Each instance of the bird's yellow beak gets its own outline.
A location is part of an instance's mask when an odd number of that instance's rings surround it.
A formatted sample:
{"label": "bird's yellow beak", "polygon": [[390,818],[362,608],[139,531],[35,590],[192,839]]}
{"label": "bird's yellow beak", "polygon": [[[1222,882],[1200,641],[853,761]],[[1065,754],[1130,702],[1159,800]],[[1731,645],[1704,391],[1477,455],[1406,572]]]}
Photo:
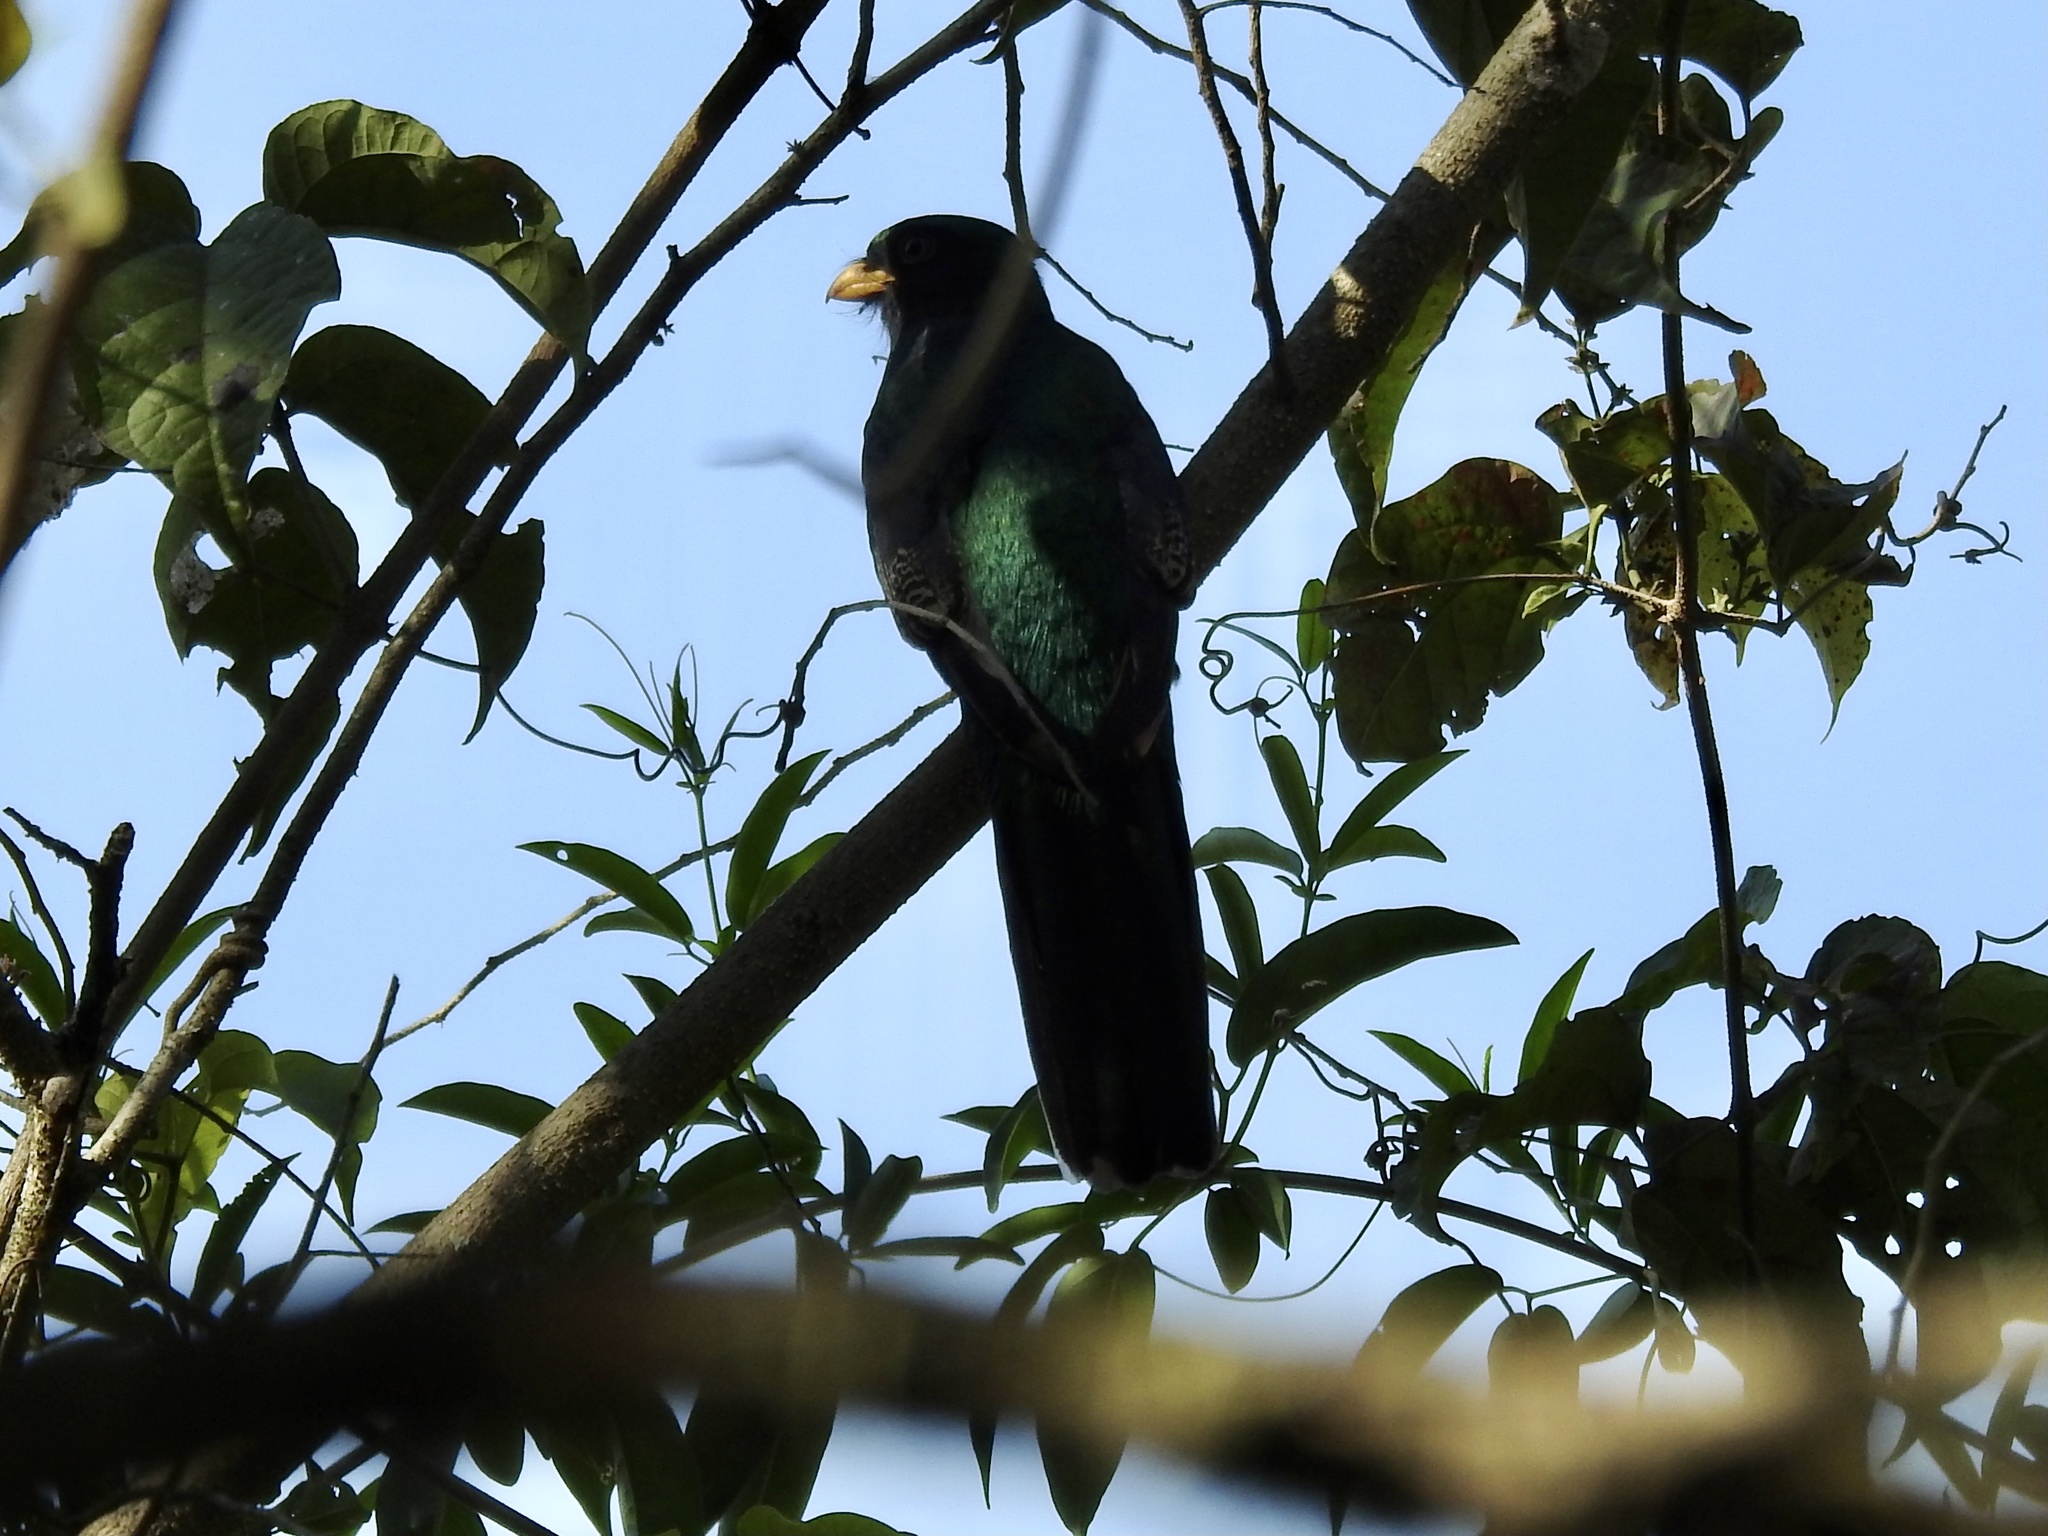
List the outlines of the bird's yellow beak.
{"label": "bird's yellow beak", "polygon": [[848,263],[833,279],[827,290],[827,300],[863,301],[872,299],[882,294],[895,280],[892,273],[861,258]]}

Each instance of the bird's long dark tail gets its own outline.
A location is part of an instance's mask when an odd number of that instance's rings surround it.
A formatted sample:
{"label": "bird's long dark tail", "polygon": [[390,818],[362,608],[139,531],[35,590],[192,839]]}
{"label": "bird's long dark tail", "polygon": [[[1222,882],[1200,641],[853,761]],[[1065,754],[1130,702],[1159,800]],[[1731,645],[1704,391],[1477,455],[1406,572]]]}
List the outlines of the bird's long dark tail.
{"label": "bird's long dark tail", "polygon": [[1160,1173],[1201,1174],[1215,1162],[1218,1138],[1209,1053],[1204,953],[1187,827],[1168,720],[1144,758],[1089,764],[1093,800],[1045,776],[988,740],[982,744],[991,791],[997,864],[1031,1056],[1054,1145],[1065,1165],[1097,1187],[1142,1186]]}

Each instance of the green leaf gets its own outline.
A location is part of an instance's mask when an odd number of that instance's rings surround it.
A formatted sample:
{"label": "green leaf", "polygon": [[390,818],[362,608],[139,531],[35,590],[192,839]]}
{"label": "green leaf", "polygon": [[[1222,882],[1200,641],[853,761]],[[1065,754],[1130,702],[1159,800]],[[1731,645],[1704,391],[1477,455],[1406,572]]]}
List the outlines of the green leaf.
{"label": "green leaf", "polygon": [[1681,44],[1684,57],[1699,62],[1716,73],[1748,102],[1773,83],[1804,39],[1799,22],[1792,15],[1769,8],[1755,0],[1694,0],[1686,12]]}
{"label": "green leaf", "polygon": [[543,1099],[494,1084],[470,1081],[457,1081],[431,1088],[403,1102],[402,1106],[463,1120],[516,1137],[523,1137],[554,1109]]}
{"label": "green leaf", "polygon": [[910,1536],[871,1517],[849,1512],[832,1512],[801,1521],[792,1519],[768,1505],[756,1505],[740,1516],[735,1528],[735,1536]]}
{"label": "green leaf", "polygon": [[604,1061],[608,1061],[634,1038],[634,1031],[621,1019],[594,1004],[579,1001],[572,1006],[572,1010],[590,1042]]}
{"label": "green leaf", "polygon": [[1566,401],[1545,411],[1534,424],[1557,445],[1575,493],[1588,511],[1596,515],[1612,507],[1669,457],[1671,444],[1660,398],[1621,410],[1597,420],[1586,415],[1574,402]]}
{"label": "green leaf", "polygon": [[41,1280],[41,1305],[46,1317],[115,1339],[135,1334],[150,1315],[146,1309],[130,1306],[131,1298],[125,1289],[100,1273],[60,1263],[51,1265]]}
{"label": "green leaf", "polygon": [[1242,1290],[1254,1276],[1260,1256],[1260,1232],[1242,1194],[1232,1184],[1211,1189],[1206,1199],[1204,1213],[1204,1231],[1211,1255],[1223,1287],[1233,1294]]}
{"label": "green leaf", "polygon": [[1841,701],[1858,677],[1870,652],[1868,628],[1874,617],[1874,608],[1866,584],[1817,572],[1804,573],[1792,580],[1785,592],[1799,626],[1815,649],[1830,697],[1832,722],[1838,717]]}
{"label": "green leaf", "polygon": [[1305,672],[1312,672],[1328,658],[1332,643],[1332,635],[1328,625],[1317,611],[1325,599],[1325,583],[1319,578],[1311,578],[1303,585],[1296,622],[1296,656]]}
{"label": "green leaf", "polygon": [[617,1473],[621,1527],[625,1536],[660,1536],[669,1532],[698,1532],[706,1523],[703,1493],[690,1447],[667,1401],[658,1393],[644,1391],[632,1394],[612,1408],[611,1415],[618,1450]]}
{"label": "green leaf", "polygon": [[[416,511],[425,505],[437,483],[486,419],[491,403],[465,376],[409,341],[377,327],[336,324],[307,338],[292,356],[281,398],[292,413],[314,415],[380,460],[398,501]],[[502,444],[496,462],[508,462],[513,444]],[[445,545],[435,552],[443,559],[451,550]]]}
{"label": "green leaf", "polygon": [[1249,984],[1264,966],[1265,960],[1256,907],[1241,877],[1226,865],[1217,864],[1204,869],[1232,957],[1240,990]]}
{"label": "green leaf", "polygon": [[756,914],[764,910],[845,836],[841,831],[821,835],[795,853],[771,865],[764,873],[754,896]]}
{"label": "green leaf", "polygon": [[303,1050],[278,1051],[273,1058],[274,1080],[272,1089],[282,1101],[336,1141],[338,1150],[334,1186],[346,1218],[354,1220],[353,1202],[362,1164],[362,1146],[373,1136],[379,1120],[382,1092],[358,1063],[335,1063]]}
{"label": "green leaf", "polygon": [[1355,834],[1340,857],[1333,853],[1326,865],[1331,870],[1359,863],[1390,857],[1412,857],[1440,863],[1446,862],[1446,855],[1431,840],[1409,827],[1398,825],[1382,825],[1364,828]]}
{"label": "green leaf", "polygon": [[795,809],[812,773],[828,754],[822,750],[799,760],[777,775],[759,797],[740,827],[728,865],[726,885],[727,920],[736,928],[745,928],[766,904],[760,897],[767,869],[788,820]]}
{"label": "green leaf", "polygon": [[1633,1348],[1651,1335],[1656,1319],[1655,1296],[1634,1281],[1625,1281],[1610,1292],[1577,1339],[1577,1358],[1583,1364],[1612,1358]]}
{"label": "green leaf", "polygon": [[536,1414],[530,1419],[529,1430],[537,1450],[551,1465],[599,1536],[610,1536],[612,1495],[619,1456],[615,1436],[609,1423],[599,1416]]}
{"label": "green leaf", "polygon": [[670,746],[644,727],[617,712],[600,705],[586,703],[581,706],[637,747],[664,759],[672,755]]}
{"label": "green leaf", "polygon": [[1377,910],[1347,916],[1288,944],[1252,977],[1245,978],[1226,1032],[1231,1061],[1243,1066],[1280,1037],[1356,985],[1422,958],[1518,942],[1508,930],[1493,921],[1433,906]]}
{"label": "green leaf", "polygon": [[529,851],[615,892],[645,916],[662,933],[680,943],[688,944],[695,935],[688,913],[655,875],[619,853],[590,844],[549,841],[536,841],[518,845],[522,851]]}
{"label": "green leaf", "polygon": [[1529,1079],[1540,1067],[1548,1052],[1559,1024],[1570,1014],[1581,980],[1594,952],[1590,948],[1554,982],[1540,1002],[1525,1037],[1517,1074],[1517,1084]]}
{"label": "green leaf", "polygon": [[1291,740],[1283,735],[1275,733],[1264,736],[1259,744],[1274,790],[1304,859],[1312,868],[1317,864],[1322,850],[1317,810],[1300,757]]}
{"label": "green leaf", "polygon": [[766,1077],[738,1079],[738,1089],[744,1101],[778,1150],[775,1155],[795,1172],[807,1177],[816,1174],[822,1162],[823,1144],[812,1123],[796,1103],[775,1091]]}
{"label": "green leaf", "polygon": [[[1022,1322],[1035,1307],[1046,1286],[1068,1265],[1101,1253],[1104,1240],[1100,1226],[1084,1222],[1063,1231],[1026,1265],[996,1309],[996,1323],[1013,1325]],[[998,1420],[994,1413],[972,1408],[968,1416],[970,1439],[981,1477],[985,1503],[989,1500],[992,1457]]]}
{"label": "green leaf", "polygon": [[[1149,1328],[1157,1286],[1152,1262],[1141,1248],[1120,1254],[1110,1253],[1075,1263],[1062,1278],[1048,1306],[1046,1327],[1050,1332],[1065,1324],[1118,1325],[1141,1331]],[[1099,1436],[1072,1434],[1040,1421],[1037,1438],[1050,1495],[1063,1524],[1077,1536],[1084,1536],[1121,1461],[1123,1443],[1107,1443]]]}
{"label": "green leaf", "polygon": [[1520,319],[1533,317],[1549,294],[1588,217],[1607,186],[1632,128],[1652,100],[1657,81],[1656,68],[1632,54],[1616,50],[1592,81],[1574,97],[1561,120],[1532,147],[1510,192],[1509,208],[1526,252]]}
{"label": "green leaf", "polygon": [[1010,1248],[1017,1248],[1043,1237],[1067,1232],[1089,1222],[1094,1214],[1086,1201],[1070,1201],[1045,1205],[1022,1211],[993,1224],[981,1235],[984,1241]]}
{"label": "green leaf", "polygon": [[[1758,617],[1766,610],[1774,591],[1759,532],[1748,507],[1725,476],[1708,473],[1695,476],[1700,516],[1698,587],[1702,603],[1715,611]],[[1728,630],[1740,661],[1749,633],[1748,625],[1734,624]]]}
{"label": "green leaf", "polygon": [[[153,570],[168,633],[182,656],[203,645],[228,657],[231,665],[219,675],[267,720],[280,702],[270,689],[273,664],[322,641],[357,584],[358,547],[354,532],[338,508],[319,489],[281,469],[265,468],[238,490],[238,510],[228,514],[236,537],[222,542],[197,499],[176,496],[166,514],[154,552]],[[199,540],[211,532],[233,556],[228,567],[213,567],[199,553]]]}
{"label": "green leaf", "polygon": [[[1719,987],[1723,975],[1718,912],[1709,910],[1682,935],[1637,965],[1615,1007],[1629,1012],[1645,1013],[1665,1005],[1679,991],[1701,983]],[[1736,895],[1742,926],[1767,920],[1775,905],[1782,885],[1773,866],[1753,866],[1746,871]]]}
{"label": "green leaf", "polygon": [[254,1220],[282,1176],[290,1159],[261,1166],[251,1177],[241,1192],[223,1208],[205,1242],[187,1295],[196,1306],[209,1312],[237,1269],[241,1247]]}
{"label": "green leaf", "polygon": [[1763,537],[1769,573],[1782,589],[1817,567],[1827,572],[1856,574],[1872,559],[1872,540],[1895,503],[1903,472],[1903,459],[1864,483],[1846,484],[1781,430],[1772,414],[1759,406],[1735,413],[1723,432],[1699,437],[1700,452],[1714,463],[1747,507]]}
{"label": "green leaf", "polygon": [[260,203],[239,214],[209,247],[194,241],[162,244],[115,267],[96,283],[75,324],[74,368],[83,415],[110,447],[164,479],[231,556],[238,552],[251,511],[245,493],[249,470],[284,378],[293,344],[312,307],[339,296],[339,274],[328,242],[313,223]]}
{"label": "green leaf", "polygon": [[914,1191],[923,1171],[922,1158],[890,1155],[884,1158],[842,1215],[842,1231],[851,1249],[857,1254],[878,1245],[889,1226]]}
{"label": "green leaf", "polygon": [[403,114],[340,99],[302,109],[273,128],[264,149],[264,195],[270,202],[306,215],[334,234],[381,238],[454,254],[488,272],[530,315],[580,355],[586,348],[591,312],[589,288],[574,241],[559,233],[560,214],[552,199],[518,166],[493,156],[455,157],[435,131]]}
{"label": "green leaf", "polygon": [[878,1260],[906,1257],[941,1257],[968,1262],[986,1259],[998,1260],[1021,1266],[1024,1261],[1014,1248],[978,1237],[962,1236],[946,1237],[941,1236],[892,1240],[877,1244],[864,1251],[863,1258]]}
{"label": "green leaf", "polygon": [[1481,722],[1490,696],[1504,695],[1526,677],[1542,656],[1542,624],[1524,615],[1523,583],[1468,580],[1489,575],[1533,573],[1559,569],[1553,546],[1562,534],[1562,497],[1537,475],[1505,460],[1475,459],[1460,463],[1422,491],[1381,508],[1369,536],[1353,531],[1341,541],[1328,578],[1331,599],[1344,602],[1427,583],[1450,583],[1391,603],[1358,608],[1332,621],[1341,636],[1331,665],[1340,736],[1356,761],[1412,761],[1443,750],[1445,728],[1462,734]]}
{"label": "green leaf", "polygon": [[1465,1070],[1436,1051],[1411,1037],[1390,1031],[1372,1030],[1371,1034],[1424,1076],[1438,1090],[1448,1095],[1477,1092],[1477,1087]]}
{"label": "green leaf", "polygon": [[440,1208],[399,1213],[379,1221],[367,1229],[370,1234],[383,1234],[416,1235],[440,1214]]}
{"label": "green leaf", "polygon": [[1738,136],[1728,124],[1725,106],[1703,77],[1692,76],[1682,91],[1680,146],[1677,155],[1658,137],[1650,114],[1639,117],[1555,276],[1554,287],[1581,326],[1590,328],[1637,305],[1648,305],[1736,332],[1749,328],[1712,308],[1685,297],[1668,277],[1664,265],[1665,245],[1674,242],[1681,254],[1709,232],[1730,190],[1775,133],[1776,124],[1760,113],[1748,136]]}
{"label": "green leaf", "polygon": [[[96,252],[98,271],[105,272],[159,244],[197,241],[201,219],[182,180],[164,166],[150,162],[132,161],[122,163],[125,218],[116,236]],[[99,168],[86,168],[63,177],[36,195],[16,236],[0,252],[0,283],[11,283],[44,254],[45,235],[53,212],[70,221],[75,217],[73,198],[81,193],[89,197],[103,173]],[[12,0],[0,0],[0,19],[12,8]]]}
{"label": "green leaf", "polygon": [[1195,841],[1192,851],[1195,867],[1202,868],[1229,862],[1253,863],[1279,869],[1297,879],[1301,877],[1304,866],[1300,855],[1261,832],[1246,827],[1218,827],[1205,833]]}
{"label": "green leaf", "polygon": [[1524,1405],[1555,1401],[1567,1408],[1575,1403],[1579,1384],[1579,1364],[1571,1326],[1559,1308],[1545,1304],[1525,1313],[1510,1313],[1496,1328],[1489,1342],[1488,1357],[1489,1379],[1495,1390],[1506,1390]]}
{"label": "green leaf", "polygon": [[984,1158],[984,1187],[989,1211],[993,1213],[997,1208],[1002,1190],[1013,1177],[1027,1156],[1034,1152],[1052,1153],[1051,1140],[1037,1088],[1033,1085],[1025,1090],[1016,1103],[1005,1111],[989,1132]]}
{"label": "green leaf", "polygon": [[[489,401],[464,376],[408,341],[375,327],[341,324],[310,336],[293,355],[282,398],[290,411],[317,416],[379,459],[400,502],[417,511],[488,416]],[[472,736],[528,645],[544,578],[544,529],[535,519],[491,538],[479,567],[458,594],[477,644],[480,698]],[[446,565],[476,519],[465,513],[451,522],[432,548],[435,559]],[[494,461],[508,462],[513,443],[498,444]]]}
{"label": "green leaf", "polygon": [[10,918],[0,918],[0,959],[6,963],[9,979],[44,1025],[51,1030],[61,1027],[69,1017],[70,1005],[54,967],[24,930]]}
{"label": "green leaf", "polygon": [[[1444,336],[1470,288],[1473,277],[1490,259],[1506,232],[1501,231],[1482,241],[1486,251],[1459,252],[1431,282],[1405,332],[1396,340],[1381,368],[1355,391],[1328,430],[1328,440],[1338,477],[1360,530],[1369,530],[1384,503],[1397,423],[1423,365]],[[1346,600],[1347,594],[1326,590],[1318,598],[1324,604]],[[1324,624],[1340,629],[1345,626],[1333,615],[1324,615]]]}
{"label": "green leaf", "polygon": [[625,978],[652,1015],[657,1015],[673,1003],[678,995],[674,988],[658,978],[628,973]]}
{"label": "green leaf", "polygon": [[1364,1342],[1357,1357],[1356,1368],[1370,1374],[1405,1376],[1418,1373],[1451,1336],[1478,1308],[1499,1294],[1504,1282],[1498,1272],[1482,1265],[1464,1264],[1440,1270],[1408,1285],[1392,1299],[1374,1332]]}
{"label": "green leaf", "polygon": [[1230,1182],[1243,1198],[1247,1210],[1261,1234],[1285,1253],[1291,1246],[1292,1207],[1289,1192],[1278,1176],[1269,1170],[1255,1167],[1240,1167],[1231,1174]]}
{"label": "green leaf", "polygon": [[517,1483],[524,1469],[526,1431],[520,1419],[497,1404],[475,1404],[470,1408],[464,1436],[465,1449],[482,1473],[493,1482],[506,1486]]}
{"label": "green leaf", "polygon": [[279,1504],[280,1511],[293,1523],[290,1528],[311,1533],[315,1536],[353,1536],[371,1517],[370,1506],[345,1482],[334,1484],[305,1480],[294,1486]]}
{"label": "green leaf", "polygon": [[1466,753],[1461,749],[1438,753],[1400,765],[1386,772],[1347,817],[1330,845],[1331,868],[1353,861],[1345,856],[1349,844],[1370,829],[1377,827],[1384,818],[1443,769]]}

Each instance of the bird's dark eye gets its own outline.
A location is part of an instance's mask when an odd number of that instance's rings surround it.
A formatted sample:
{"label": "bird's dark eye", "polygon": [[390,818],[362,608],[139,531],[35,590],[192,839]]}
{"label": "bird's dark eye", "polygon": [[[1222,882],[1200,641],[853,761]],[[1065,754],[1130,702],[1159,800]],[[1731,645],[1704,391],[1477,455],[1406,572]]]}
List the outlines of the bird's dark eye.
{"label": "bird's dark eye", "polygon": [[931,238],[922,234],[909,236],[903,244],[898,258],[907,264],[915,264],[926,260],[934,253],[935,245]]}

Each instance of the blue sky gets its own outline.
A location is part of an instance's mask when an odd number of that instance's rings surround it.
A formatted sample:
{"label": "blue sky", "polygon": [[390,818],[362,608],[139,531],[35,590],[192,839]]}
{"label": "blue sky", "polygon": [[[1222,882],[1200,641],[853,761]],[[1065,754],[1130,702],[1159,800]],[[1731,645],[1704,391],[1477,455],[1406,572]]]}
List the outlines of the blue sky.
{"label": "blue sky", "polygon": [[[1908,590],[1879,592],[1872,662],[1833,726],[1811,650],[1759,637],[1739,671],[1721,644],[1709,656],[1742,863],[1774,863],[1787,889],[1762,942],[1792,966],[1839,920],[1879,911],[1918,920],[1959,964],[1978,930],[2019,932],[2048,910],[2044,455],[2044,15],[2030,0],[1947,8],[1828,0],[1799,10],[1809,42],[1768,95],[1789,122],[1689,270],[1689,291],[1746,322],[1780,422],[1848,481],[1907,457],[1902,524],[1954,479],[1981,423],[2010,406],[1963,500],[1973,521],[2010,523],[2026,561],[1966,566],[1932,545]],[[1002,217],[1000,72],[957,61],[825,164],[807,190],[847,202],[784,212],[706,281],[675,316],[675,332],[541,477],[522,514],[547,521],[549,582],[532,651],[507,691],[530,720],[595,740],[584,701],[631,707],[632,683],[584,615],[660,668],[690,646],[710,714],[776,698],[825,608],[873,594],[858,507],[795,469],[722,467],[737,448],[798,435],[851,462],[878,371],[879,333],[821,295],[832,272],[890,220],[941,208]],[[1422,966],[1360,991],[1322,1025],[1329,1047],[1416,1089],[1364,1031],[1392,1027],[1478,1060],[1489,1044],[1511,1054],[1543,989],[1587,947],[1598,949],[1581,996],[1600,999],[1711,903],[1705,831],[1682,714],[1658,714],[1612,623],[1589,609],[1553,637],[1548,661],[1464,743],[1472,751],[1403,809],[1450,862],[1367,866],[1339,894],[1362,906],[1434,901],[1504,921],[1520,947]],[[304,104],[342,95],[413,113],[463,152],[515,159],[553,193],[588,256],[741,34],[740,6],[550,6],[313,7],[196,0],[186,6],[138,151],[184,175],[213,234],[259,193],[259,151],[269,125]],[[686,796],[537,742],[499,718],[468,748],[469,678],[417,668],[308,866],[237,1025],[338,1059],[359,1053],[389,975],[402,978],[401,1020],[435,1007],[489,954],[560,915],[586,888],[515,846],[540,837],[601,843],[656,865],[690,844]],[[202,653],[177,661],[148,578],[161,492],[128,480],[91,494],[33,542],[0,595],[0,798],[80,845],[127,818],[139,829],[130,891],[153,893],[254,739],[254,718]],[[1054,280],[1060,315],[1114,351],[1172,443],[1199,443],[1261,358],[1263,343],[1221,160],[1185,72],[1111,36],[1097,113],[1054,250],[1108,304],[1197,344],[1185,355],[1106,324]],[[880,1152],[921,1152],[933,1170],[978,1162],[979,1140],[937,1115],[1015,1096],[1028,1077],[985,837],[977,840],[806,1005],[763,1063],[822,1127],[844,1117]],[[569,1009],[585,999],[637,1018],[621,971],[685,972],[646,938],[567,936],[492,981],[450,1019],[395,1049],[381,1073],[387,1105],[435,1082],[483,1076],[556,1099],[595,1065]],[[1391,476],[1398,495],[1467,455],[1503,455],[1562,478],[1532,418],[1575,388],[1558,348],[1482,286],[1412,397]],[[1304,15],[1271,14],[1268,46],[1277,102],[1390,187],[1449,110],[1452,94],[1389,48]],[[855,1507],[914,1530],[1009,1532],[1055,1528],[1025,1438],[1005,1446],[986,1514],[958,1431],[846,1425],[813,1507]],[[530,326],[481,275],[442,257],[343,241],[344,297],[313,317],[397,329],[494,391],[531,342]],[[39,51],[0,96],[0,194],[14,210],[60,170],[96,92],[118,6],[28,4]],[[1333,1284],[1289,1307],[1222,1305],[1166,1284],[1161,1316],[1257,1347],[1346,1355],[1402,1282],[1459,1256],[1383,1219]],[[1202,592],[1190,616],[1287,606],[1350,522],[1325,456],[1314,453]],[[926,665],[875,615],[847,622],[812,676],[811,747],[851,748],[939,691]],[[360,1197],[370,1217],[444,1202],[503,1145],[486,1131],[387,1108]],[[1190,823],[1282,826],[1242,717],[1219,718],[1191,683],[1177,701]],[[1111,1489],[1098,1531],[1317,1531],[1320,1510],[1247,1500],[1141,1464]],[[1336,176],[1283,144],[1278,290],[1296,313],[1373,209]],[[688,244],[756,183],[821,110],[786,73],[714,158],[662,237]],[[1657,1014],[1650,1039],[1660,1097],[1702,1113],[1726,1103],[1716,998],[1700,995]],[[1329,1097],[1283,1075],[1255,1145],[1274,1166],[1355,1164],[1357,1127]],[[307,466],[378,550],[402,519],[375,464],[309,429]],[[1062,16],[1027,35],[1028,162],[1042,162],[1074,23]],[[799,818],[795,838],[845,826],[941,735],[937,720]],[[1320,1274],[1366,1213],[1304,1206],[1295,1261],[1258,1277],[1254,1294],[1293,1289]],[[1647,394],[1656,390],[1655,322],[1638,314],[1605,332],[1603,353]],[[946,12],[909,2],[885,7],[877,59],[892,59]],[[1183,1218],[1154,1244],[1162,1265],[1213,1283],[1195,1220]],[[851,6],[833,6],[806,50],[827,82],[842,71]],[[712,809],[730,827],[765,769],[758,751]],[[1690,327],[1691,373],[1720,372],[1726,338]],[[912,1213],[929,1231],[976,1229],[970,1201]],[[1479,1250],[1521,1278],[1554,1271],[1501,1241]],[[1411,36],[1404,8],[1360,0],[1358,19]],[[536,1511],[568,1525],[566,1502],[529,1486]],[[1171,35],[1175,10],[1154,0],[1135,14]],[[652,261],[630,279],[616,325],[655,275]],[[1238,12],[1220,13],[1218,49],[1239,47]],[[222,902],[254,882],[247,865],[223,878]]]}

